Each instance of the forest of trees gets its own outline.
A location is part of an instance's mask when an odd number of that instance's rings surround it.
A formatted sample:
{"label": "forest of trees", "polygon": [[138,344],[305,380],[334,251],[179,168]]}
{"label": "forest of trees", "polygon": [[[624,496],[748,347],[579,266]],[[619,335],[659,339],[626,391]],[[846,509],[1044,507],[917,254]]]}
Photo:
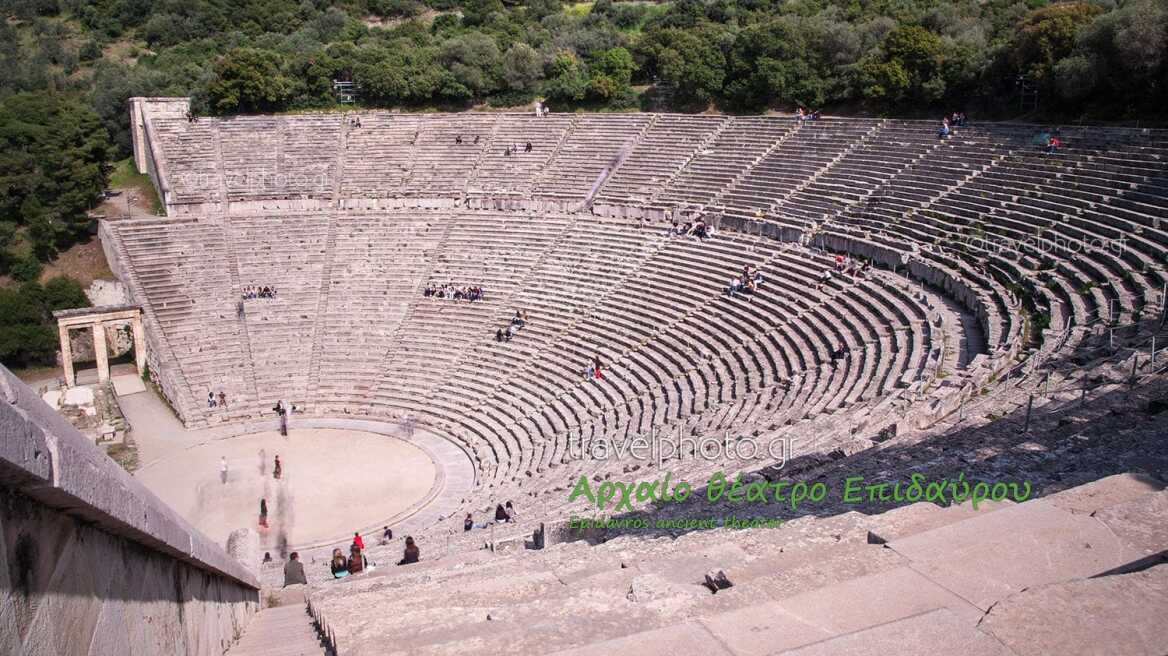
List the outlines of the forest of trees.
{"label": "forest of trees", "polygon": [[800,106],[845,114],[932,116],[961,109],[976,118],[1158,122],[1168,119],[1168,5],[1165,0],[791,0],[675,0],[671,2],[446,0],[0,0],[0,201],[0,272],[20,282],[37,280],[43,262],[90,234],[87,212],[100,200],[113,162],[130,154],[126,98],[137,95],[191,96],[199,113],[269,112],[337,107],[334,80],[354,82],[359,106],[457,110],[479,105],[508,108],[544,98],[555,109],[757,112]]}

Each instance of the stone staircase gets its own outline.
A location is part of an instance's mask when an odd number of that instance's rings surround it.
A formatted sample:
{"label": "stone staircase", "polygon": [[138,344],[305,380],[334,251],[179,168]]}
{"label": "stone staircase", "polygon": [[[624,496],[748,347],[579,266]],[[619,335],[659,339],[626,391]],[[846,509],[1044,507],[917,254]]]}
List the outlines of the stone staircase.
{"label": "stone staircase", "polygon": [[317,656],[334,654],[322,640],[304,603],[267,608],[256,615],[248,625],[241,639],[227,652],[227,656]]}

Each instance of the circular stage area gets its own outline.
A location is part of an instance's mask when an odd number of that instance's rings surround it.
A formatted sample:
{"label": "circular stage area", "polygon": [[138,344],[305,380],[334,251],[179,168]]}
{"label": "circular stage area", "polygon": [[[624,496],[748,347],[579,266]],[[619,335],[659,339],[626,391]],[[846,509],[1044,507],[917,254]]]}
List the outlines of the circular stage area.
{"label": "circular stage area", "polygon": [[[222,545],[233,530],[245,527],[260,531],[262,549],[270,551],[285,543],[289,547],[315,546],[332,540],[346,546],[355,530],[370,531],[417,508],[428,496],[439,473],[433,460],[417,446],[391,436],[351,430],[297,428],[284,438],[277,432],[263,432],[202,443],[151,464],[136,473],[137,477],[162,499],[210,537]],[[267,502],[267,528],[260,525],[260,499]],[[274,478],[274,461],[278,455],[282,466],[281,479]],[[221,461],[227,459],[226,483],[222,480]]]}

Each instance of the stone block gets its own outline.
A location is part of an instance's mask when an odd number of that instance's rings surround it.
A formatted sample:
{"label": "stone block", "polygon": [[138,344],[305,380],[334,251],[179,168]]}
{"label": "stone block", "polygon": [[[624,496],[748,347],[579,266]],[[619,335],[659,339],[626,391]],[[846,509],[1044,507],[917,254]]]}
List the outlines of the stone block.
{"label": "stone block", "polygon": [[781,653],[785,656],[886,656],[890,654],[909,656],[930,656],[944,654],[960,654],[964,656],[1014,656],[1012,652],[992,638],[974,628],[948,609],[939,609],[838,637]]}
{"label": "stone block", "polygon": [[690,622],[595,643],[572,649],[554,652],[554,656],[727,656],[732,655],[703,627],[696,622]]}
{"label": "stone block", "polygon": [[1032,588],[1006,598],[993,607],[979,626],[980,630],[994,637],[1016,654],[1085,654],[1137,656],[1162,656],[1168,644],[1168,565],[1161,565],[1140,572],[1058,583]]}
{"label": "stone block", "polygon": [[1099,521],[1082,515],[1074,515],[1042,500],[1025,503],[891,542],[889,547],[910,560],[913,568],[985,611],[997,601],[1015,592],[1033,586],[1096,575],[1136,559],[1140,554],[1127,546]]}

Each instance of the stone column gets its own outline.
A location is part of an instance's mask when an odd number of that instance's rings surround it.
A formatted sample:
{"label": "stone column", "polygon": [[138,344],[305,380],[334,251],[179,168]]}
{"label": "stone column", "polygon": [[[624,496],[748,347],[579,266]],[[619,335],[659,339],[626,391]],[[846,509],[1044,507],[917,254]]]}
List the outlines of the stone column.
{"label": "stone column", "polygon": [[141,313],[138,313],[132,321],[133,345],[138,373],[140,376],[146,372],[146,345]]}
{"label": "stone column", "polygon": [[105,328],[103,322],[96,322],[93,326],[93,332],[95,356],[97,367],[98,381],[99,383],[107,381],[110,375],[107,349]]}
{"label": "stone column", "polygon": [[65,384],[66,387],[71,387],[75,385],[75,378],[71,347],[69,339],[69,330],[68,326],[59,324],[59,336],[61,355]]}

